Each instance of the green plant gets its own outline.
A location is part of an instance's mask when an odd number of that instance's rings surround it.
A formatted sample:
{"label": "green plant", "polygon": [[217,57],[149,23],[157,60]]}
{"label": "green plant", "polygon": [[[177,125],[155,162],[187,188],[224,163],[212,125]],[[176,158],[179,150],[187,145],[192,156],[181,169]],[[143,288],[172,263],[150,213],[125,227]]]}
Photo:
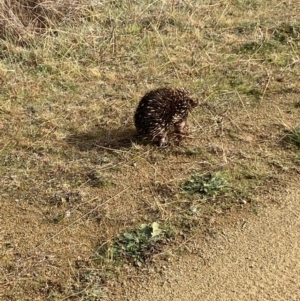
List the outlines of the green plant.
{"label": "green plant", "polygon": [[259,54],[269,53],[276,50],[276,46],[277,47],[275,43],[267,42],[263,42],[259,43],[254,41],[252,42],[247,42],[243,44],[238,48],[238,52],[241,53],[245,54],[248,53],[261,53]]}
{"label": "green plant", "polygon": [[93,187],[107,187],[111,185],[112,183],[110,179],[109,175],[100,173],[100,172],[96,170],[93,170],[87,174],[87,177],[89,181],[89,184]]}
{"label": "green plant", "polygon": [[134,229],[130,231],[119,234],[117,238],[113,243],[111,247],[108,251],[112,254],[112,259],[121,259],[125,260],[132,261],[135,265],[140,266],[152,255],[157,253],[161,250],[160,246],[166,234],[166,232],[162,230],[156,222],[153,222],[151,225],[143,224],[137,229]]}
{"label": "green plant", "polygon": [[298,24],[281,23],[278,27],[274,29],[274,34],[273,32],[274,38],[274,39],[282,43],[286,43],[291,40],[299,41],[300,37],[300,25]]}
{"label": "green plant", "polygon": [[188,156],[197,156],[202,154],[202,149],[198,147],[197,148],[187,149],[185,153],[187,157]]}
{"label": "green plant", "polygon": [[297,126],[291,130],[289,132],[288,137],[287,135],[289,143],[294,144],[292,145],[300,146],[300,125]]}
{"label": "green plant", "polygon": [[222,191],[224,190],[227,185],[227,183],[225,177],[222,173],[218,172],[214,173],[209,173],[202,175],[192,175],[190,180],[186,181],[183,186],[183,190],[188,193],[193,194],[197,193],[203,196],[215,197],[216,196]]}

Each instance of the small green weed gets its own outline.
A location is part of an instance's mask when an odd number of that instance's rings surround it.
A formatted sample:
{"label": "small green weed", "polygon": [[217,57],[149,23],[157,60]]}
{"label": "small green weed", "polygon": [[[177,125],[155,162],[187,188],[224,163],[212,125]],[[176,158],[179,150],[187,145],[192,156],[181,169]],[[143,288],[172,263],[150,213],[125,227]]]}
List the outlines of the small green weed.
{"label": "small green weed", "polygon": [[161,244],[166,236],[166,232],[159,227],[158,223],[154,222],[151,225],[143,224],[137,229],[132,230],[118,235],[117,239],[113,242],[112,246],[107,250],[111,255],[113,259],[118,259],[132,261],[135,265],[140,266],[148,259],[154,254],[160,253],[161,249]]}
{"label": "small green weed", "polygon": [[254,29],[260,24],[253,22],[242,22],[240,25],[235,28],[236,31],[241,34],[250,33],[254,31]]}
{"label": "small green weed", "polygon": [[104,296],[105,298],[105,293],[102,288],[100,283],[95,283],[91,285],[90,285],[87,290],[85,290],[80,294],[83,301],[94,301],[101,300]]}
{"label": "small green weed", "polygon": [[252,209],[252,212],[256,215],[258,215],[260,212],[260,208],[258,206],[254,206]]}
{"label": "small green weed", "polygon": [[225,177],[222,173],[218,172],[214,173],[210,173],[202,175],[192,175],[191,179],[185,182],[183,186],[183,190],[189,194],[193,194],[197,193],[203,196],[214,197],[218,195],[226,188],[227,184]]}
{"label": "small green weed", "polygon": [[276,50],[276,46],[274,43],[268,42],[264,42],[260,43],[256,42],[252,41],[254,42],[248,42],[241,45],[237,50],[238,53],[258,53],[263,54],[269,52],[275,51]]}
{"label": "small green weed", "polygon": [[297,41],[299,41],[300,37],[300,25],[298,24],[292,24],[294,25],[287,23],[282,23],[281,25],[274,29],[274,39],[282,43],[282,44],[287,43],[292,40]]}
{"label": "small green weed", "polygon": [[110,176],[106,174],[103,174],[96,170],[93,170],[87,174],[88,181],[90,186],[95,187],[107,187],[113,184],[111,181]]}
{"label": "small green weed", "polygon": [[287,135],[289,143],[300,147],[300,125],[299,125],[294,128],[295,129],[290,130],[289,134]]}
{"label": "small green weed", "polygon": [[239,93],[245,94],[251,96],[252,96],[257,100],[259,100],[262,95],[263,95],[262,91],[247,84],[240,84],[242,85],[238,85],[236,88]]}
{"label": "small green weed", "polygon": [[193,156],[197,156],[202,154],[202,149],[197,147],[198,148],[187,149],[185,152],[186,156],[190,157]]}
{"label": "small green weed", "polygon": [[296,165],[299,165],[300,167],[300,153],[298,153],[297,155],[296,153],[295,161]]}
{"label": "small green weed", "polygon": [[250,0],[236,0],[232,2],[238,7],[242,9],[248,8],[252,8],[254,9],[258,7],[259,7],[259,3],[258,1]]}

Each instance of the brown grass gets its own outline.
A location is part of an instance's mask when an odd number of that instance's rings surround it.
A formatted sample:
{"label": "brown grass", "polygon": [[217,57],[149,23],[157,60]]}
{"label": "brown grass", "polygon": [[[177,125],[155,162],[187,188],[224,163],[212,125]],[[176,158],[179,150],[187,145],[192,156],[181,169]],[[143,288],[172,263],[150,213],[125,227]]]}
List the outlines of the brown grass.
{"label": "brown grass", "polygon": [[[31,6],[31,18],[24,11],[20,14],[15,2],[4,2],[1,12],[6,23],[0,58],[0,174],[0,200],[2,225],[0,235],[0,300],[99,300],[109,294],[105,288],[117,279],[124,280],[131,266],[99,255],[102,246],[110,245],[120,233],[155,222],[172,230],[173,238],[165,242],[163,254],[147,263],[155,265],[169,256],[175,256],[177,246],[184,246],[185,240],[204,232],[219,216],[226,221],[226,211],[257,213],[264,204],[263,196],[285,187],[290,178],[299,176],[299,147],[285,140],[287,130],[295,129],[299,124],[299,26],[293,15],[299,9],[296,4],[287,7],[281,1],[142,1],[102,2],[98,5],[86,6],[83,18],[59,19],[69,15],[58,5],[44,7],[46,2],[36,3],[43,6],[43,13]],[[133,113],[140,98],[147,90],[163,85],[188,88],[202,103],[189,118],[190,135],[187,139],[164,150],[137,141],[134,136]],[[227,190],[216,197],[203,198],[196,194],[184,194],[181,186],[195,174],[201,175],[217,171],[226,178]],[[54,33],[34,34],[43,25],[29,25],[29,19],[38,21],[34,14],[41,20],[47,19]],[[30,43],[19,43],[23,38],[22,29],[32,34]],[[12,6],[16,21],[7,17],[8,4]],[[83,4],[70,8],[80,12]]]}
{"label": "brown grass", "polygon": [[27,44],[35,39],[37,35],[41,34],[50,29],[54,29],[56,25],[74,20],[78,22],[80,16],[84,16],[87,7],[87,1],[83,0],[76,1],[66,0],[53,1],[35,0],[5,0],[0,3],[0,39],[7,39],[18,44]]}

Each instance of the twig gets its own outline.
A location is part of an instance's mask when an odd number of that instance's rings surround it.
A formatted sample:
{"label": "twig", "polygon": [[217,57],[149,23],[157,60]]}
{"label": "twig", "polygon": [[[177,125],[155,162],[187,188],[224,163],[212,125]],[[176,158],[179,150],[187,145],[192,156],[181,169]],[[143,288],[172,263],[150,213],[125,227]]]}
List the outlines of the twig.
{"label": "twig", "polygon": [[269,73],[267,69],[266,70],[268,76],[268,80],[266,84],[262,95],[260,100],[260,104],[262,102],[264,98],[269,85],[270,81],[271,78]]}

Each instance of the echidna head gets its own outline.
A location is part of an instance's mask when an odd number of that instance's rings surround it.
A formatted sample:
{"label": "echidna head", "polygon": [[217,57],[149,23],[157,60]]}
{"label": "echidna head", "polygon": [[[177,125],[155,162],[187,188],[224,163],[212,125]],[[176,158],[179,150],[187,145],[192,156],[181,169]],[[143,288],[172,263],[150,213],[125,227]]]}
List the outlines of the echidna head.
{"label": "echidna head", "polygon": [[189,96],[186,96],[186,100],[189,108],[188,108],[190,112],[192,109],[193,109],[198,106],[198,101],[193,99],[194,98],[190,98]]}
{"label": "echidna head", "polygon": [[198,106],[198,101],[193,99],[193,98],[190,97],[190,92],[183,88],[181,88],[177,90],[182,96],[182,97],[187,105],[188,105],[188,110],[190,111],[197,106]]}

